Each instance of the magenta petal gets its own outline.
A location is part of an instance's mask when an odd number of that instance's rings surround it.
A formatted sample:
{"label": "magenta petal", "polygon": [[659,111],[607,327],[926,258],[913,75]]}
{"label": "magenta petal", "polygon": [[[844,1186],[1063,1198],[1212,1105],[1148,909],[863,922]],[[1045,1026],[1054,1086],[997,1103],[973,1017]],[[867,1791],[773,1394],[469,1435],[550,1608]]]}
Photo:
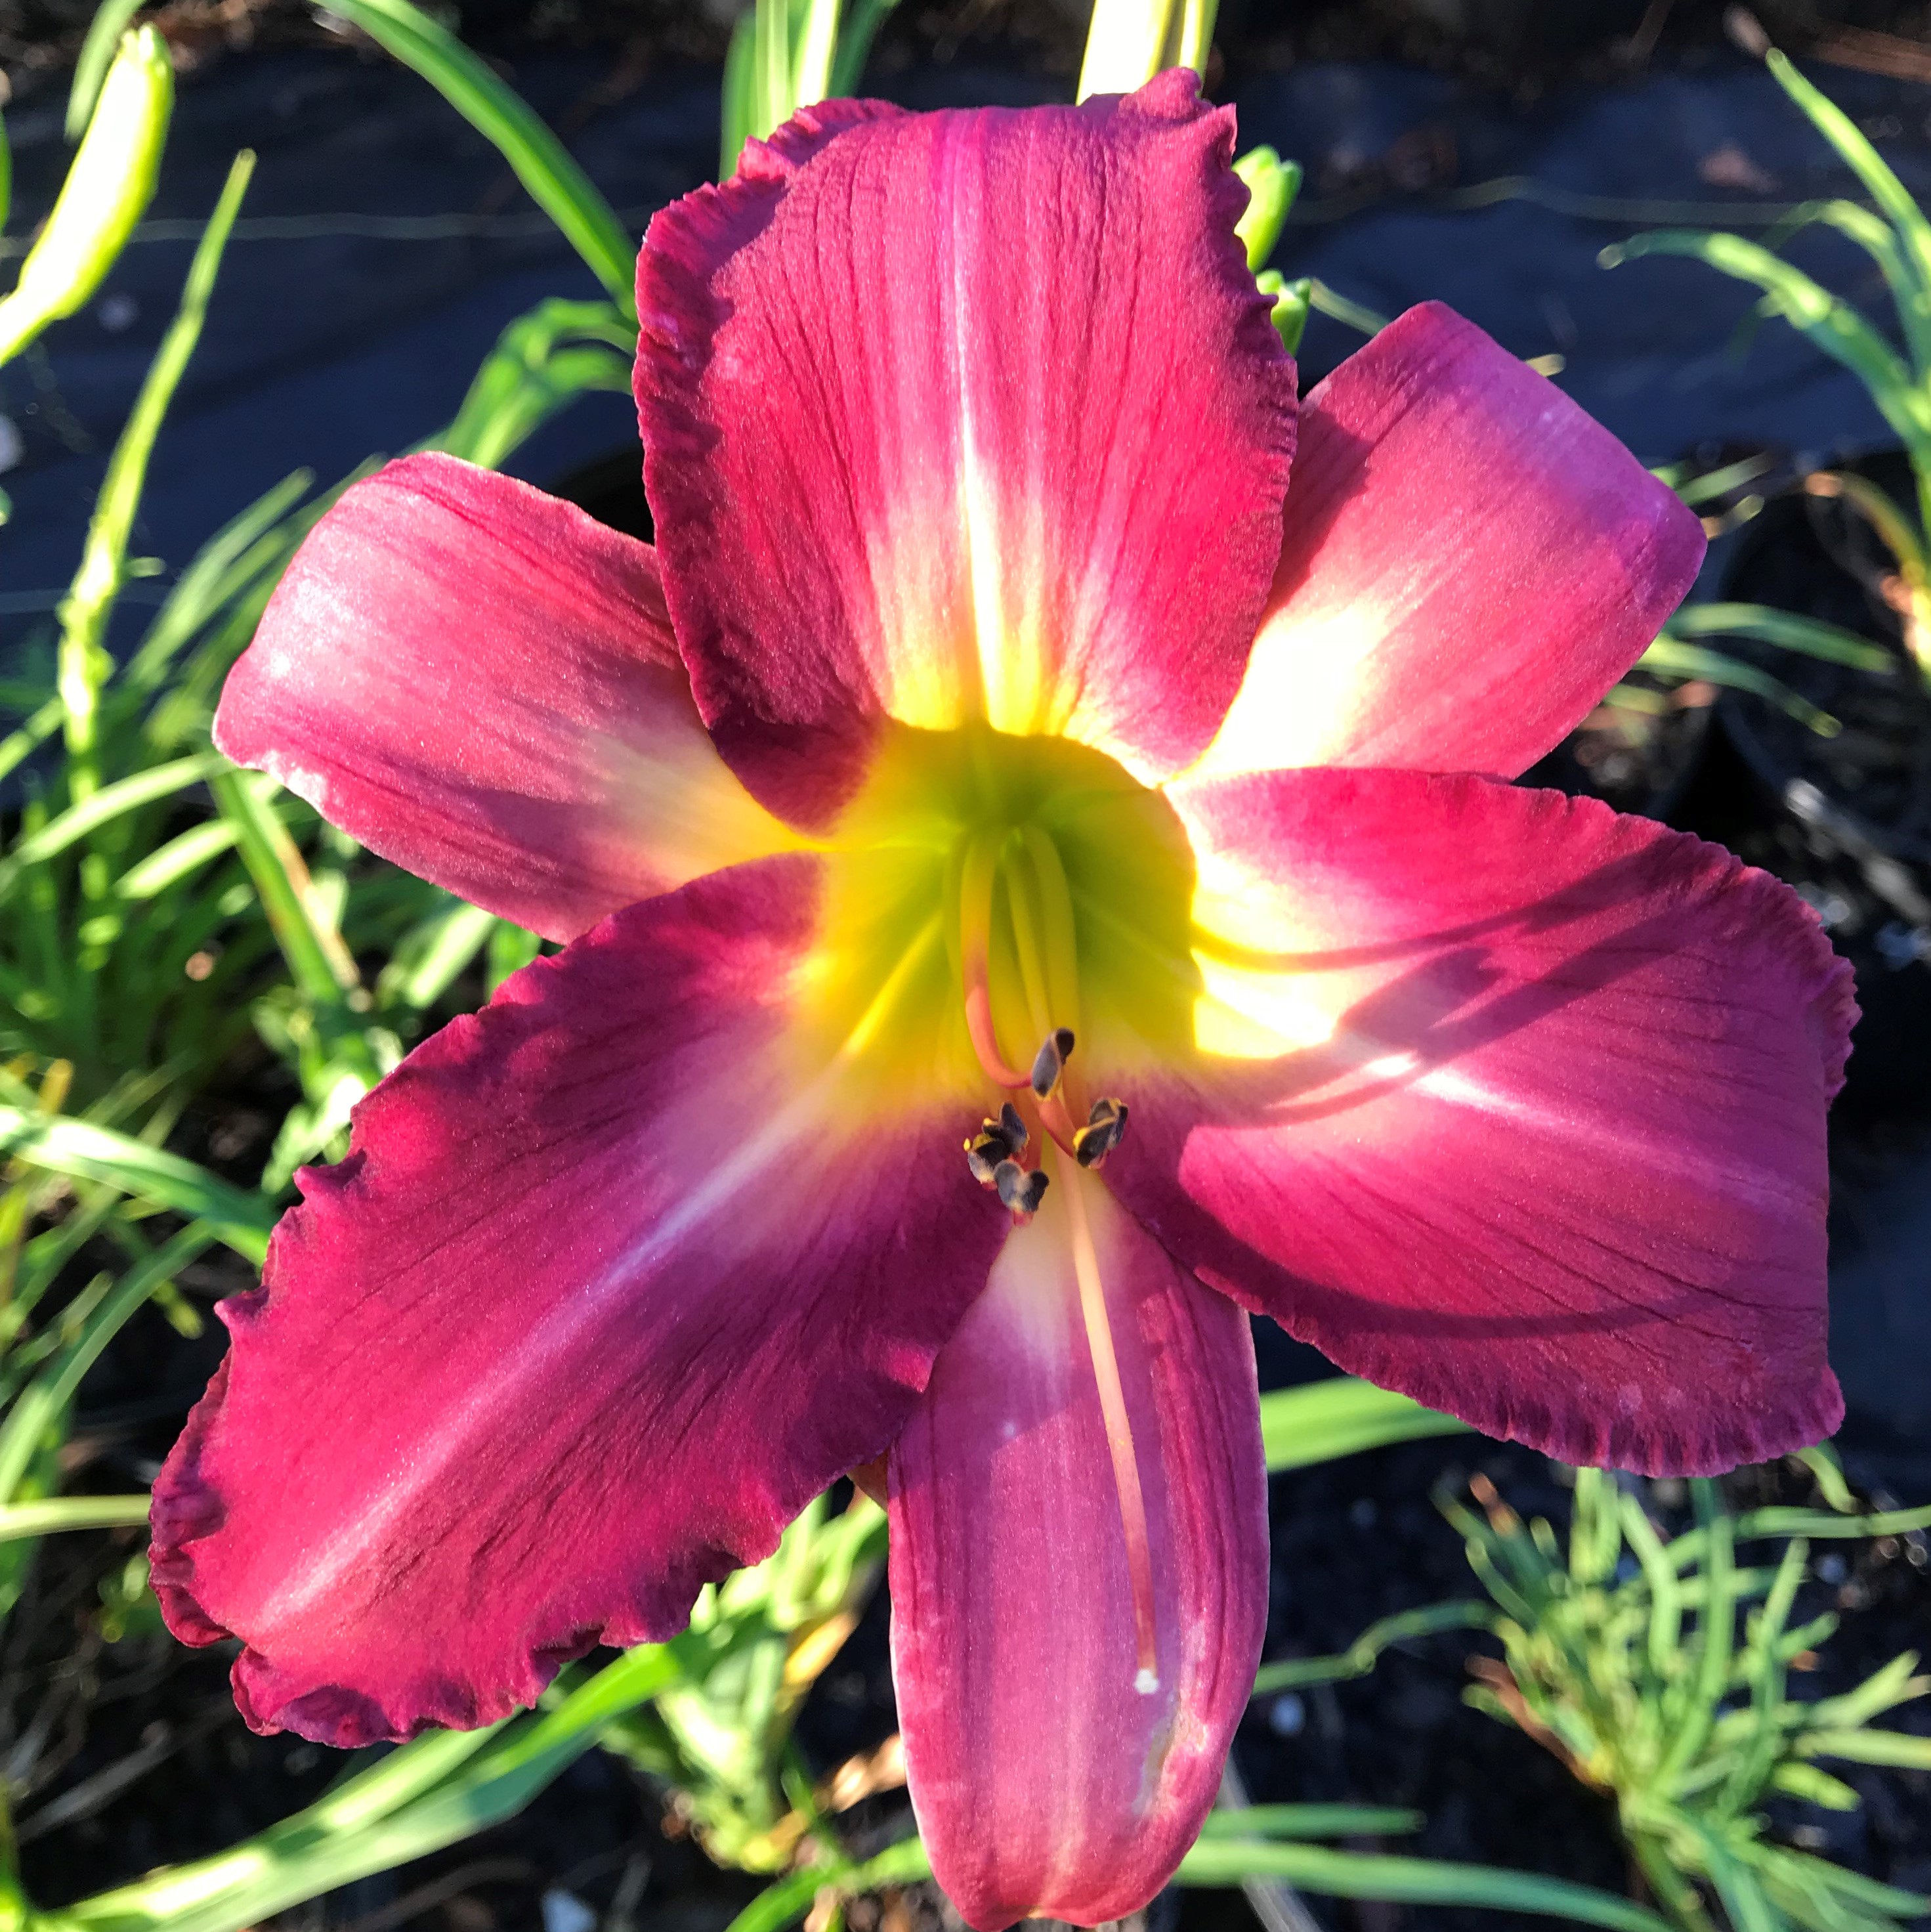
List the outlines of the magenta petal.
{"label": "magenta petal", "polygon": [[625,1645],[673,1634],[702,1583],[769,1553],[787,1520],[832,1478],[884,1450],[916,1405],[936,1354],[984,1282],[1007,1218],[964,1174],[957,1110],[943,1106],[849,1121],[847,1099],[794,1021],[790,992],[816,928],[822,861],[787,856],[734,869],[628,910],[511,980],[481,1015],[459,1020],[418,1050],[358,1108],[349,1156],[303,1177],[306,1198],[276,1232],[262,1291],[222,1304],[233,1347],[154,1487],[153,1579],[172,1629],[191,1642],[239,1636],[235,1694],[250,1723],[345,1745],[491,1720],[531,1702],[561,1661],[600,1640]]}
{"label": "magenta petal", "polygon": [[1468,777],[1324,770],[1216,782],[1175,792],[1200,856],[1195,1054],[1171,1070],[1120,1076],[1132,1128],[1106,1168],[1109,1184],[1180,1259],[1357,1373],[1566,1459],[1662,1473],[1707,1473],[1811,1443],[1837,1426],[1842,1402],[1826,1360],[1825,1109],[1840,1080],[1854,1011],[1849,971],[1796,895],[1718,848],[1589,802]]}
{"label": "magenta petal", "polygon": [[1233,116],[1199,103],[1191,75],[1174,73],[1134,95],[1067,106],[903,115],[874,104],[805,109],[723,187],[701,189],[655,218],[639,261],[637,398],[668,599],[702,712],[746,783],[787,816],[816,824],[835,811],[883,720],[944,730],[982,716],[1002,731],[1067,735],[1105,751],[1149,782],[1186,764],[1208,742],[1238,683],[1277,556],[1295,410],[1294,375],[1231,232],[1245,194],[1230,170]]}
{"label": "magenta petal", "polygon": [[1694,580],[1705,546],[1698,519],[1617,440],[1549,382],[1441,304],[1412,308],[1342,364],[1305,401],[1278,573],[1242,689],[1201,770],[1221,772],[1328,764],[1519,774],[1571,731],[1648,645]]}
{"label": "magenta petal", "polygon": [[782,849],[790,840],[722,765],[698,718],[664,610],[653,551],[529,485],[440,454],[397,460],[349,490],[302,544],[268,607],[252,646],[229,675],[215,724],[216,743],[238,762],[266,770],[355,837],[413,872],[553,938],[570,938],[614,910],[717,867]]}
{"label": "magenta petal", "polygon": [[1084,1184],[1146,1502],[1154,1582],[1159,1688],[1137,1691],[1135,1623],[1120,1509],[1068,1246],[1064,1192],[1050,1191],[1042,1214],[1009,1240],[984,1293],[940,1358],[926,1396],[894,1449],[889,1464],[893,1666],[912,1798],[937,1878],[971,1924],[991,1929],[1033,1913],[1090,1924],[1137,1911],[1168,1880],[1214,1801],[1229,1741],[1250,1694],[1264,1628],[1269,1571],[1266,1492],[1252,1340],[1244,1314],[1184,1274],[1099,1186]]}

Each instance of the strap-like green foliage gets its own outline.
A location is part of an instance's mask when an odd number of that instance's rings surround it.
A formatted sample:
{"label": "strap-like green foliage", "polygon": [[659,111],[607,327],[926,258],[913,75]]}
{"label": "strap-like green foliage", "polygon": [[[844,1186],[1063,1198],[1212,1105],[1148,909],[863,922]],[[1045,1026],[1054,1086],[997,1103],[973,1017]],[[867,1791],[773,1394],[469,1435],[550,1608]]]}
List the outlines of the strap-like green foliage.
{"label": "strap-like green foliage", "polygon": [[[1907,1653],[1846,1696],[1807,1702],[1788,1695],[1789,1672],[1828,1642],[1839,1619],[1828,1612],[1793,1628],[1792,1612],[1807,1570],[1808,1538],[1910,1533],[1931,1526],[1931,1508],[1863,1516],[1838,1510],[1769,1510],[1732,1516],[1711,1480],[1691,1484],[1697,1526],[1666,1542],[1636,1491],[1600,1471],[1579,1470],[1567,1548],[1545,1521],[1525,1522],[1489,1490],[1480,1514],[1448,1493],[1437,1499],[1466,1539],[1469,1562],[1494,1603],[1491,1624],[1505,1655],[1468,1694],[1471,1701],[1544,1743],[1584,1781],[1614,1797],[1623,1834],[1662,1908],[1681,1932],[1711,1932],[1715,1906],[1734,1928],[1763,1932],[1868,1932],[1924,1913],[1931,1901],[1876,1882],[1777,1840],[1762,1808],[1779,1792],[1834,1808],[1855,1808],[1857,1793],[1819,1767],[1819,1759],[1931,1768],[1931,1738],[1865,1728],[1874,1717],[1931,1690]],[[1738,1562],[1738,1545],[1770,1538],[1786,1542],[1776,1563],[1757,1568]],[[1840,1506],[1851,1501],[1840,1479],[1827,1493]]]}
{"label": "strap-like green foliage", "polygon": [[328,10],[359,28],[427,80],[499,151],[529,194],[580,254],[624,316],[634,320],[634,244],[603,196],[552,130],[495,71],[433,18],[406,0],[326,0]]}

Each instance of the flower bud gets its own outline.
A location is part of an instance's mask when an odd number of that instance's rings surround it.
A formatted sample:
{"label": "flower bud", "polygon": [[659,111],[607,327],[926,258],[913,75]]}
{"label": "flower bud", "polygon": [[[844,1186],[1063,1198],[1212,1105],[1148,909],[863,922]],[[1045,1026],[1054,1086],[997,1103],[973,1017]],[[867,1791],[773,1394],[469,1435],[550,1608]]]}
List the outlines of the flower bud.
{"label": "flower bud", "polygon": [[153,26],[144,26],[124,35],[78,151],[50,215],[23,264],[15,290],[0,303],[0,363],[10,358],[52,322],[73,314],[90,299],[112,266],[153,195],[172,106],[174,82],[166,44]]}
{"label": "flower bud", "polygon": [[1272,147],[1258,146],[1236,159],[1232,167],[1249,191],[1249,206],[1236,225],[1236,234],[1245,248],[1250,270],[1260,271],[1275,248],[1286,216],[1299,192],[1304,172],[1299,162],[1283,161]]}
{"label": "flower bud", "polygon": [[1267,271],[1257,276],[1257,286],[1262,292],[1274,298],[1270,318],[1290,354],[1297,352],[1310,308],[1312,281],[1305,277],[1289,283],[1276,271]]}
{"label": "flower bud", "polygon": [[1140,88],[1165,68],[1186,65],[1204,76],[1219,0],[1095,0],[1077,94],[1080,100],[1096,94],[1126,94]]}

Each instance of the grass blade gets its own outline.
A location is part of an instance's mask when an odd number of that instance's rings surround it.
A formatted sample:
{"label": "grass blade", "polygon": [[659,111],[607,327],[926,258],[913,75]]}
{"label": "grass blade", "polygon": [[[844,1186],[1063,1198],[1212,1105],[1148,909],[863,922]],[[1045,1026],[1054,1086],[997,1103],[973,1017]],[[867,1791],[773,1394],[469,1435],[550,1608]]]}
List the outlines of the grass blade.
{"label": "grass blade", "polygon": [[1893,653],[1857,634],[1820,620],[1757,604],[1726,602],[1696,604],[1680,608],[1669,620],[1669,629],[1684,637],[1737,636],[1789,650],[1813,658],[1879,674],[1895,670],[1897,662]]}
{"label": "grass blade", "polygon": [[77,1529],[133,1526],[146,1523],[151,1498],[144,1493],[124,1496],[55,1497],[0,1506],[0,1544]]}
{"label": "grass blade", "polygon": [[1183,1885],[1228,1886],[1255,1875],[1276,1877],[1315,1894],[1405,1903],[1484,1907],[1555,1918],[1624,1932],[1669,1932],[1667,1920],[1631,1902],[1570,1881],[1491,1867],[1349,1852],[1315,1845],[1213,1840],[1197,1843],[1182,1862],[1175,1879]]}
{"label": "grass blade", "polygon": [[1200,1835],[1202,1840],[1248,1838],[1297,1840],[1315,1840],[1348,1835],[1376,1836],[1411,1834],[1422,1830],[1426,1822],[1423,1814],[1410,1810],[1337,1804],[1308,1803],[1250,1805],[1236,1809],[1216,1809],[1204,1821]]}
{"label": "grass blade", "polygon": [[634,281],[637,248],[602,194],[550,128],[487,64],[441,25],[405,0],[326,0],[328,10],[352,23],[429,82],[466,120],[495,146],[534,200],[574,248],[627,319],[635,319]]}
{"label": "grass blade", "polygon": [[680,1672],[667,1646],[643,1646],[608,1665],[547,1712],[472,1733],[430,1732],[397,1749],[310,1807],[214,1857],[163,1870],[35,1920],[39,1932],[238,1932],[318,1894],[429,1853],[513,1815],[595,1742],[609,1720],[671,1686]]}
{"label": "grass blade", "polygon": [[1345,1376],[1286,1390],[1270,1391],[1261,1397],[1263,1443],[1267,1466],[1273,1472],[1306,1466],[1352,1453],[1406,1441],[1465,1431],[1468,1425],[1420,1405],[1408,1396]]}
{"label": "grass blade", "polygon": [[1488,1606],[1472,1600],[1459,1600],[1396,1613],[1375,1622],[1345,1652],[1332,1656],[1287,1659],[1261,1665],[1258,1671],[1252,1694],[1258,1696],[1305,1684],[1344,1681],[1370,1673],[1382,1651],[1399,1642],[1451,1630],[1492,1628],[1495,1620]]}
{"label": "grass blade", "polygon": [[1762,289],[1771,308],[1825,353],[1858,375],[1880,410],[1920,463],[1931,455],[1931,408],[1897,354],[1856,310],[1759,244],[1725,232],[1663,230],[1639,235],[1603,250],[1598,259],[1606,268],[1655,254],[1691,259]]}
{"label": "grass blade", "polygon": [[1931,314],[1931,228],[1912,196],[1848,114],[1800,74],[1782,51],[1773,48],[1767,53],[1766,64],[1778,83],[1852,170],[1903,242],[1917,272],[1917,327],[1904,315],[1908,330],[1915,337]]}
{"label": "grass blade", "polygon": [[1698,680],[1748,692],[1774,704],[1819,736],[1828,738],[1840,734],[1841,722],[1760,667],[1677,638],[1666,629],[1652,641],[1638,662],[1642,668],[1658,676]]}
{"label": "grass blade", "polygon": [[4,898],[24,869],[56,855],[116,817],[211,778],[228,766],[226,760],[211,752],[175,760],[137,772],[95,791],[21,838],[0,866],[0,898]]}
{"label": "grass blade", "polygon": [[263,1196],[244,1192],[193,1162],[127,1136],[83,1121],[26,1112],[16,1107],[0,1106],[0,1154],[70,1178],[105,1183],[151,1204],[205,1222],[215,1238],[259,1264],[280,1210]]}

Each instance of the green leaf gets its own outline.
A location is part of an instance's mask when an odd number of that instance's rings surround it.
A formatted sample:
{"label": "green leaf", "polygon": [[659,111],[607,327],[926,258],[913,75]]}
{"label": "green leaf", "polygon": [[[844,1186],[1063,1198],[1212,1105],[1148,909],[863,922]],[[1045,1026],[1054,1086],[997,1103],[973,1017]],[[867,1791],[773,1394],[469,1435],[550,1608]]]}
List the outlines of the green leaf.
{"label": "green leaf", "polygon": [[0,899],[9,894],[24,871],[59,854],[117,816],[184,790],[229,767],[220,754],[210,752],[175,760],[140,771],[94,792],[20,839],[0,865]]}
{"label": "green leaf", "polygon": [[1473,1600],[1456,1600],[1396,1613],[1373,1623],[1345,1652],[1330,1656],[1282,1660],[1259,1666],[1252,1694],[1258,1696],[1303,1685],[1347,1680],[1371,1673],[1382,1651],[1398,1642],[1451,1630],[1493,1628],[1495,1618],[1487,1606]]}
{"label": "green leaf", "polygon": [[1669,628],[1687,638],[1741,636],[1818,658],[1879,674],[1896,670],[1895,656],[1870,640],[1831,623],[1756,603],[1719,602],[1684,606],[1669,620]]}
{"label": "green leaf", "polygon": [[264,1196],[245,1192],[193,1162],[127,1136],[82,1120],[28,1113],[16,1107],[0,1106],[0,1154],[77,1180],[103,1182],[150,1204],[205,1222],[215,1238],[259,1264],[280,1210]]}
{"label": "green leaf", "polygon": [[1264,1449],[1269,1470],[1276,1472],[1311,1466],[1359,1451],[1418,1438],[1467,1431],[1468,1424],[1420,1406],[1410,1397],[1345,1376],[1263,1395],[1261,1400]]}
{"label": "green leaf", "polygon": [[262,542],[313,486],[313,472],[298,468],[226,524],[198,552],[169,592],[121,675],[130,691],[150,692],[162,682],[179,650],[214,613],[275,560],[286,556],[292,543]]}
{"label": "green leaf", "polygon": [[127,1270],[84,1322],[80,1330],[14,1400],[0,1427],[0,1503],[12,1501],[37,1450],[64,1417],[82,1379],[105,1347],[134,1312],[216,1238],[212,1228],[195,1222]]}
{"label": "green leaf", "polygon": [[398,1004],[420,1012],[432,1006],[485,948],[498,924],[496,916],[479,908],[457,901],[414,928],[397,945],[377,986],[378,1004],[385,1008]]}
{"label": "green leaf", "polygon": [[1762,290],[1772,308],[1827,355],[1857,374],[1884,416],[1920,461],[1931,457],[1931,406],[1897,354],[1856,310],[1759,244],[1724,232],[1663,230],[1644,233],[1603,250],[1598,259],[1606,268],[1654,254],[1692,259]]}
{"label": "green leaf", "polygon": [[1388,326],[1388,318],[1337,292],[1318,278],[1309,278],[1309,306],[1370,337]]}
{"label": "green leaf", "polygon": [[83,1528],[132,1526],[147,1522],[151,1498],[144,1493],[124,1496],[96,1496],[43,1498],[0,1506],[0,1543]]}
{"label": "green leaf", "polygon": [[260,1834],[212,1857],[154,1872],[133,1882],[34,1918],[34,1932],[240,1932],[306,1899],[439,1850],[513,1815],[596,1742],[607,1723],[677,1681],[678,1666],[667,1647],[646,1645],[610,1664],[544,1713],[469,1733],[433,1732],[395,1750],[310,1806]]}
{"label": "green leaf", "polygon": [[1735,1533],[1738,1540],[1802,1536],[1816,1538],[1862,1539],[1909,1534],[1931,1528],[1931,1504],[1852,1516],[1789,1506],[1769,1507],[1745,1513],[1736,1518]]}
{"label": "green leaf", "polygon": [[496,467],[535,430],[577,397],[592,392],[629,394],[636,340],[634,324],[610,303],[550,298],[508,324],[481,366],[451,424],[425,444],[488,468]]}
{"label": "green leaf", "polygon": [[1378,1836],[1411,1834],[1422,1830],[1426,1822],[1423,1814],[1411,1810],[1335,1804],[1276,1804],[1214,1810],[1204,1822],[1200,1834],[1201,1841],[1248,1838],[1300,1840],[1349,1836]]}
{"label": "green leaf", "polygon": [[1787,1761],[1777,1764],[1766,1781],[1768,1786],[1822,1808],[1841,1811],[1857,1810],[1862,1802],[1856,1790],[1812,1765]]}
{"label": "green leaf", "polygon": [[[1842,731],[1841,722],[1760,667],[1699,645],[1684,642],[1666,628],[1654,640],[1638,662],[1640,668],[1659,677],[1702,681],[1748,692],[1773,704],[1821,737],[1834,737]],[[1615,704],[1618,692],[1635,697],[1642,688],[1618,686],[1605,701]]]}
{"label": "green leaf", "polygon": [[1919,327],[1931,310],[1931,228],[1909,193],[1848,114],[1801,75],[1781,50],[1771,49],[1765,58],[1773,76],[1854,172],[1902,241],[1917,272]]}
{"label": "green leaf", "polygon": [[236,836],[232,826],[219,819],[196,826],[154,849],[124,872],[114,884],[115,897],[133,902],[150,900],[161,895],[202,866],[234,848]]}
{"label": "green leaf", "polygon": [[1198,1843],[1181,1862],[1175,1881],[1186,1886],[1232,1886],[1252,1877],[1276,1877],[1315,1894],[1407,1903],[1483,1907],[1566,1919],[1622,1932],[1672,1932],[1665,1918],[1629,1901],[1577,1883],[1492,1867],[1351,1852],[1312,1845],[1212,1840]]}
{"label": "green leaf", "polygon": [[307,1000],[321,1006],[340,1006],[359,983],[359,975],[338,932],[317,900],[307,866],[289,833],[262,796],[259,782],[245,776],[223,759],[221,770],[209,776],[209,786],[224,820],[229,824],[295,982]]}
{"label": "green leaf", "polygon": [[1797,1741],[1796,1748],[1804,1756],[1819,1756],[1871,1765],[1931,1771],[1931,1737],[1860,1728],[1850,1730],[1806,1731]]}
{"label": "green leaf", "polygon": [[353,24],[430,82],[457,112],[498,148],[523,185],[589,267],[624,316],[634,320],[636,248],[602,194],[553,132],[489,66],[441,25],[406,0],[325,0],[327,10]]}
{"label": "green leaf", "polygon": [[854,0],[841,32],[833,64],[828,98],[847,98],[856,93],[878,31],[898,3],[898,0]]}

